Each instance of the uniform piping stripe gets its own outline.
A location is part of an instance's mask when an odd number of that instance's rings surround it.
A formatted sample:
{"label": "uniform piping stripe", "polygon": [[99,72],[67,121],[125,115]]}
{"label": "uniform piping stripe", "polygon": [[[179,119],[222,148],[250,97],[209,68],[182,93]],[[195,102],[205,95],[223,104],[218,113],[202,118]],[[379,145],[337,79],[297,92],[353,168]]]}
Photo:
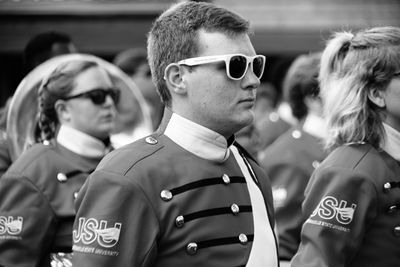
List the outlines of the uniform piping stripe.
{"label": "uniform piping stripe", "polygon": [[71,178],[76,175],[83,173],[89,174],[93,172],[95,170],[93,169],[88,171],[74,170],[69,172],[65,174],[67,178]]}
{"label": "uniform piping stripe", "polygon": [[[184,192],[201,187],[202,187],[219,184],[225,184],[222,178],[220,177],[216,177],[218,178],[209,178],[189,183],[179,187],[170,190],[171,194],[173,195],[177,195]],[[232,176],[234,177],[229,177],[230,179],[230,183],[246,183],[246,181],[244,177],[238,176]]]}
{"label": "uniform piping stripe", "polygon": [[248,160],[245,156],[240,150],[239,153],[243,159],[248,170],[251,176],[251,177],[256,184],[258,185],[259,183],[257,178],[251,166],[251,165]]}
{"label": "uniform piping stripe", "polygon": [[[183,215],[185,223],[199,218],[205,217],[232,213],[231,207],[224,207],[222,208],[217,208],[204,210],[192,213],[185,215]],[[239,206],[240,213],[245,212],[252,212],[252,207],[247,205],[241,205],[243,206]]]}
{"label": "uniform piping stripe", "polygon": [[[238,236],[233,236],[235,237],[227,237],[223,238],[213,239],[202,241],[196,242],[197,244],[197,249],[201,249],[210,247],[223,245],[236,244],[241,244],[240,240],[239,240]],[[247,235],[247,242],[252,242],[254,238],[254,236],[252,233],[251,235]]]}
{"label": "uniform piping stripe", "polygon": [[391,188],[397,188],[395,187],[400,188],[400,182],[387,182],[390,184]]}

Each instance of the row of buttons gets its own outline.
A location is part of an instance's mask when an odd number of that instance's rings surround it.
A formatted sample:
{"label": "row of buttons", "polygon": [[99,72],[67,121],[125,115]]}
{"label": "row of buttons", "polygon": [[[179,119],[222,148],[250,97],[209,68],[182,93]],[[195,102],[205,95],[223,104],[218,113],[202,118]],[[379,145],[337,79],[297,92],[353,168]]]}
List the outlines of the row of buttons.
{"label": "row of buttons", "polygon": [[[164,189],[166,190],[162,190],[160,194],[161,199],[166,202],[170,201],[173,197],[172,191]],[[226,174],[223,174],[221,178],[222,178],[224,184],[229,185],[231,181],[230,177]]]}
{"label": "row of buttons", "polygon": [[[180,215],[176,217],[175,222],[176,227],[180,228],[184,226],[185,222],[185,217],[182,215]],[[233,215],[238,215],[240,211],[240,209],[238,205],[234,203],[234,204],[230,205],[232,206],[230,207]]]}
{"label": "row of buttons", "polygon": [[392,189],[398,187],[396,188],[400,188],[400,182],[387,182],[383,185],[383,189],[385,193],[387,193]]}
{"label": "row of buttons", "polygon": [[[199,245],[195,242],[191,242],[187,245],[186,250],[189,255],[193,255],[196,254],[199,248]],[[246,234],[242,233],[238,236],[238,238],[239,242],[243,245],[246,245],[248,241],[248,238]]]}
{"label": "row of buttons", "polygon": [[[186,250],[189,255],[193,255],[197,253],[198,249],[202,246],[195,242],[191,242],[186,246]],[[163,201],[167,202],[173,199],[173,193],[169,190],[165,189],[161,191],[160,196]],[[179,228],[183,227],[185,223],[185,217],[184,215],[180,215],[176,217],[175,222],[176,227]],[[231,211],[233,215],[237,215],[240,213],[240,209],[238,205],[234,202],[230,207]],[[238,241],[242,244],[244,245],[248,242],[248,238],[245,234],[241,233],[238,237]],[[231,183],[231,179],[227,174],[223,174],[221,177],[223,184],[227,185]]]}
{"label": "row of buttons", "polygon": [[[383,185],[383,189],[384,193],[388,193],[391,190],[397,187],[398,188],[400,188],[400,182],[387,182]],[[397,212],[400,208],[400,204],[396,204],[398,205],[393,205],[388,208],[388,212],[389,214],[393,214]],[[398,237],[400,237],[400,226],[395,226],[393,230],[393,234]]]}

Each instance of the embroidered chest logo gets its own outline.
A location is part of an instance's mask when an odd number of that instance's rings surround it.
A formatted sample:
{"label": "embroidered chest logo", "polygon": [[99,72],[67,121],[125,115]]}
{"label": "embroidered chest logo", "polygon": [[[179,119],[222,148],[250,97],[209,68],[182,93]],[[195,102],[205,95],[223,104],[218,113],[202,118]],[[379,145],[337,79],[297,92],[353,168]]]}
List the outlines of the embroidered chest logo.
{"label": "embroidered chest logo", "polygon": [[[118,243],[122,224],[117,222],[112,225],[105,220],[99,220],[92,218],[88,218],[80,217],[78,221],[78,228],[73,230],[73,239],[74,243],[73,250],[82,252],[87,253],[91,253],[112,256],[116,256],[120,253],[117,251],[106,250],[113,247]],[[96,248],[97,244],[106,249]],[[76,245],[79,243],[83,244],[84,246]],[[93,247],[88,246],[93,244]]]}
{"label": "embroidered chest logo", "polygon": [[7,216],[0,216],[0,239],[20,239],[22,238],[18,235],[22,232],[23,224],[23,217],[19,216],[17,217],[11,216],[5,217]]}
{"label": "embroidered chest logo", "polygon": [[344,227],[351,223],[353,219],[354,213],[356,209],[357,205],[353,203],[351,204],[344,200],[339,200],[332,196],[327,196],[323,198],[316,208],[305,223],[309,223],[323,226],[342,231],[349,232],[351,229]]}

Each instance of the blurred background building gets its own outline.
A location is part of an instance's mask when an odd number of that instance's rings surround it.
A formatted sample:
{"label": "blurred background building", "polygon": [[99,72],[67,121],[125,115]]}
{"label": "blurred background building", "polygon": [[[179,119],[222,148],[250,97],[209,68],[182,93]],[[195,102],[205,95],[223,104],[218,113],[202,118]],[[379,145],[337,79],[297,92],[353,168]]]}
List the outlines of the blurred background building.
{"label": "blurred background building", "polygon": [[[80,52],[93,54],[110,61],[119,52],[132,47],[146,47],[146,34],[150,28],[153,20],[174,1],[170,0],[0,0],[0,105],[2,105],[15,90],[24,75],[22,65],[22,53],[25,45],[32,36],[45,31],[54,30],[67,33],[73,40]],[[254,31],[253,42],[258,53],[266,55],[268,59],[264,79],[279,87],[283,74],[297,54],[323,49],[324,41],[333,31],[345,29],[349,30],[382,25],[400,26],[400,0],[208,0],[214,3],[231,9],[239,13],[251,21]]]}

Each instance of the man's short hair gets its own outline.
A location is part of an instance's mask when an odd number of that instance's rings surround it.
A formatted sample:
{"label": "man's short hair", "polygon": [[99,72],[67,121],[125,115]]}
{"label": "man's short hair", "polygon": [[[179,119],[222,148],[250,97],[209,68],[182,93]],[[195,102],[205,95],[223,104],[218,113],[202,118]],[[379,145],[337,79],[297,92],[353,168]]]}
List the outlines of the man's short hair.
{"label": "man's short hair", "polygon": [[165,69],[170,64],[186,58],[193,57],[198,54],[198,32],[201,28],[207,32],[221,32],[230,36],[245,33],[249,34],[249,22],[238,15],[228,10],[209,3],[199,2],[189,2],[176,4],[163,13],[154,23],[148,37],[148,59],[152,74],[153,80],[165,106],[170,106],[171,102],[171,95],[163,78]]}

